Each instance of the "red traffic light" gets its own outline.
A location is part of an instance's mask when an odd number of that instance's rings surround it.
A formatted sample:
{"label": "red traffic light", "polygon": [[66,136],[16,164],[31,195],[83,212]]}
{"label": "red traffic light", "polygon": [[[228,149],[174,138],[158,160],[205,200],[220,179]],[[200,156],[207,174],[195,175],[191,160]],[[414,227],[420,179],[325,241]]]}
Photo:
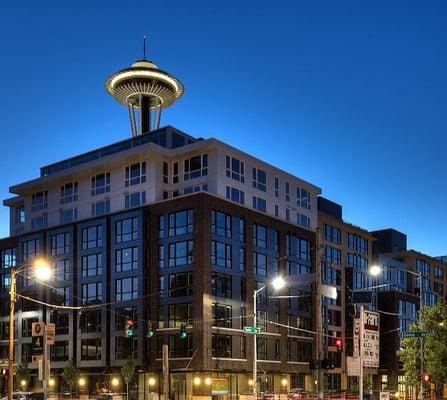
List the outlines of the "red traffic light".
{"label": "red traffic light", "polygon": [[128,319],[127,318],[125,325],[126,325],[126,329],[132,329],[134,324],[134,322],[132,320]]}
{"label": "red traffic light", "polygon": [[341,338],[334,338],[333,344],[337,349],[337,350],[341,351],[343,347],[343,339]]}
{"label": "red traffic light", "polygon": [[422,376],[422,378],[423,382],[427,383],[430,382],[431,378],[431,377],[428,373],[424,373]]}

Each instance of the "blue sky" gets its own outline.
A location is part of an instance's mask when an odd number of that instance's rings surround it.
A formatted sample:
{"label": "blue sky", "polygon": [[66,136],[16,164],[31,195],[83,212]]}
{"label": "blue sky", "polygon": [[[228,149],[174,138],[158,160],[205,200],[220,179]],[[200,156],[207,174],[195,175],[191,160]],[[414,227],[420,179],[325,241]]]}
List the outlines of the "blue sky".
{"label": "blue sky", "polygon": [[[432,255],[447,254],[446,230],[447,218],[446,100],[447,86],[447,1],[284,1],[280,2],[238,1],[140,1],[26,1],[4,2],[0,5],[0,39],[2,88],[0,113],[2,158],[0,172],[0,198],[8,198],[8,186],[39,176],[38,167],[126,138],[130,135],[126,111],[105,94],[102,82],[111,73],[142,57],[142,34],[149,34],[149,58],[182,80],[186,88],[184,97],[164,114],[162,125],[171,124],[195,136],[216,137],[322,187],[325,196],[343,205],[345,219],[370,230],[393,227],[408,234],[410,247]],[[8,211],[3,206],[0,215],[0,237],[8,236]]]}

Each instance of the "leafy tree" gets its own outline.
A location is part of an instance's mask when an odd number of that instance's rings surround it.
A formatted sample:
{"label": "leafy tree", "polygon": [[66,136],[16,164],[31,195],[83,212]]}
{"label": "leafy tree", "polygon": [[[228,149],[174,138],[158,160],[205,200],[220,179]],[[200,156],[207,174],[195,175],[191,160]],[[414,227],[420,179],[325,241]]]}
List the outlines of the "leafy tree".
{"label": "leafy tree", "polygon": [[[422,331],[426,332],[423,342],[424,352],[424,371],[431,376],[436,389],[439,392],[447,381],[447,370],[445,367],[447,364],[447,306],[445,302],[441,300],[434,306],[430,308],[426,307],[422,310],[420,323],[412,325],[410,331]],[[402,347],[397,353],[403,365],[407,384],[413,386],[419,385],[420,376],[420,339],[404,338],[401,342]]]}
{"label": "leafy tree", "polygon": [[72,358],[65,366],[62,375],[62,377],[65,382],[69,387],[70,391],[70,399],[72,399],[72,392],[73,386],[75,386],[78,379],[79,373],[76,363]]}
{"label": "leafy tree", "polygon": [[19,383],[23,380],[24,380],[29,383],[30,372],[29,371],[28,366],[26,363],[22,363],[18,365],[16,369],[16,377]]}
{"label": "leafy tree", "polygon": [[129,400],[129,384],[132,380],[134,376],[135,372],[135,365],[133,361],[134,360],[129,359],[124,362],[124,363],[121,369],[121,373],[126,384],[126,386],[127,400]]}

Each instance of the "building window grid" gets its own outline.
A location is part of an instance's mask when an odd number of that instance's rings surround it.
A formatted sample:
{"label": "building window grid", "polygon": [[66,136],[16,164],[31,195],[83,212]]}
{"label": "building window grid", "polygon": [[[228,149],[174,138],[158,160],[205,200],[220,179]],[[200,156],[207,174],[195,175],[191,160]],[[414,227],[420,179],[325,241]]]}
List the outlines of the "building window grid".
{"label": "building window grid", "polygon": [[227,155],[226,158],[226,176],[230,178],[241,182],[242,183],[246,182],[245,181],[245,169],[244,162],[237,159],[233,157]]}
{"label": "building window grid", "polygon": [[109,171],[104,173],[98,174],[92,177],[91,180],[91,195],[92,197],[97,195],[102,194],[109,192],[110,192],[110,175]]}
{"label": "building window grid", "polygon": [[217,327],[221,327],[232,328],[232,307],[231,305],[216,303],[212,303],[212,316],[213,320],[211,325]]}
{"label": "building window grid", "polygon": [[47,209],[48,205],[48,191],[44,190],[46,191],[42,191],[38,192],[32,194],[32,202],[31,211],[38,211],[42,210]]}
{"label": "building window grid", "polygon": [[121,243],[129,241],[138,240],[138,218],[133,216],[132,218],[128,218],[116,221],[115,224],[115,243]]}
{"label": "building window grid", "polygon": [[62,205],[70,203],[76,201],[78,198],[78,182],[72,182],[61,186],[60,189],[60,204]]}
{"label": "building window grid", "polygon": [[125,167],[125,187],[133,186],[134,185],[138,185],[146,182],[146,162],[145,161],[136,163]]}
{"label": "building window grid", "polygon": [[90,249],[95,248],[102,247],[102,225],[92,226],[87,228],[83,228],[81,232],[82,242],[82,250]]}
{"label": "building window grid", "polygon": [[207,154],[203,154],[198,156],[192,157],[184,160],[184,181],[190,180],[208,175],[208,158]]}
{"label": "building window grid", "polygon": [[212,210],[211,215],[212,222],[211,229],[212,233],[223,237],[230,238],[232,237],[232,219],[231,215],[223,213],[218,211]]}
{"label": "building window grid", "polygon": [[168,265],[171,267],[192,264],[193,260],[193,241],[183,241],[169,244],[169,254]]}
{"label": "building window grid", "polygon": [[266,172],[263,170],[255,167],[254,166],[252,170],[253,172],[253,187],[264,192],[266,192],[267,176]]}
{"label": "building window grid", "polygon": [[168,232],[170,237],[187,234],[193,232],[193,209],[185,210],[169,214],[169,228]]}
{"label": "building window grid", "polygon": [[236,188],[230,186],[226,186],[226,198],[239,204],[244,205],[245,203],[245,192]]}
{"label": "building window grid", "polygon": [[139,256],[138,247],[134,246],[135,247],[124,248],[116,250],[115,255],[116,260],[115,261],[115,272],[122,272],[127,271],[134,270],[138,269],[138,264]]}
{"label": "building window grid", "polygon": [[138,298],[138,277],[128,277],[126,278],[116,279],[115,284],[115,301],[126,301],[133,300]]}
{"label": "building window grid", "polygon": [[232,268],[232,246],[227,244],[212,240],[211,243],[211,263],[214,265],[225,268]]}

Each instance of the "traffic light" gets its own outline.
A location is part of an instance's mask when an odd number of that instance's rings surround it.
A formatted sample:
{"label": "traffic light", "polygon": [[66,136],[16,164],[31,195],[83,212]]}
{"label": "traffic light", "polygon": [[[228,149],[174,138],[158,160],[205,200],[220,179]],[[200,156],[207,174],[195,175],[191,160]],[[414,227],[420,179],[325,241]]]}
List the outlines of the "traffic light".
{"label": "traffic light", "polygon": [[148,321],[147,326],[147,337],[150,338],[154,336],[155,334],[155,330],[154,332],[153,326],[151,321]]}
{"label": "traffic light", "polygon": [[180,331],[180,339],[186,339],[188,335],[188,333],[186,329],[186,325],[185,324],[181,324]]}
{"label": "traffic light", "polygon": [[336,337],[338,338],[334,338],[333,344],[337,349],[337,351],[341,352],[343,349],[343,340],[344,339]]}
{"label": "traffic light", "polygon": [[429,383],[431,381],[431,377],[428,373],[424,373],[422,376],[422,381],[425,383]]}
{"label": "traffic light", "polygon": [[333,361],[329,359],[324,359],[320,361],[321,369],[328,370],[334,369],[335,367],[335,365]]}
{"label": "traffic light", "polygon": [[128,319],[126,319],[125,324],[125,336],[127,337],[131,337],[133,336],[133,332],[134,322],[132,320]]}

